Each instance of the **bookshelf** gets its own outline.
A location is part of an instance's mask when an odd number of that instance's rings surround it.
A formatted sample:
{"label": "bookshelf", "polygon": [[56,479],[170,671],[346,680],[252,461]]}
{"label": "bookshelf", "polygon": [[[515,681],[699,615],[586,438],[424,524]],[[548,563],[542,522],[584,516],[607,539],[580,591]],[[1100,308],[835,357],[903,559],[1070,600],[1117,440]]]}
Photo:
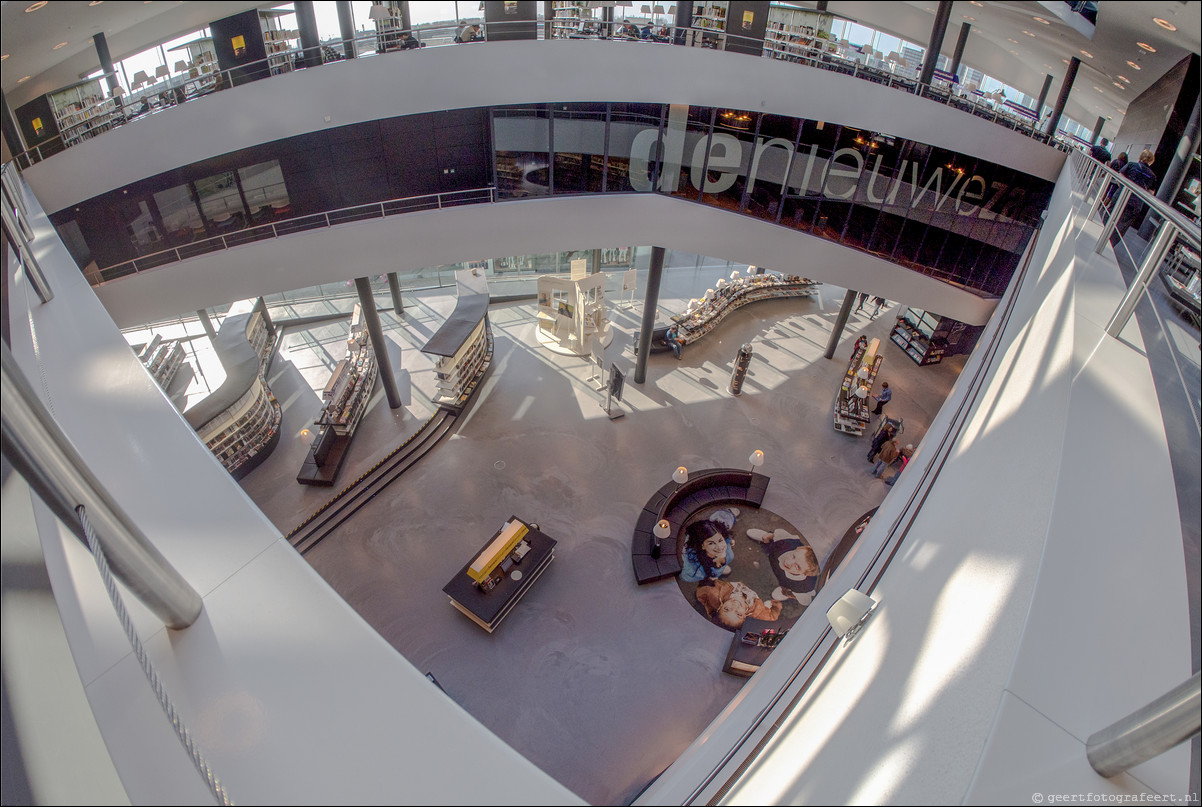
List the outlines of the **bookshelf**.
{"label": "bookshelf", "polygon": [[551,22],[551,38],[567,38],[575,34],[580,34],[584,32],[585,24],[593,22],[592,10],[587,2],[579,2],[572,0],[557,0],[552,3],[553,16]]}
{"label": "bookshelf", "polygon": [[159,386],[166,392],[182,364],[184,359],[184,350],[181,343],[177,340],[170,340],[164,341],[161,336],[156,334],[138,355],[140,360]]}
{"label": "bookshelf", "polygon": [[695,2],[691,29],[689,33],[689,45],[696,47],[707,47],[721,50],[725,48],[725,36],[729,4],[728,0],[707,0],[703,2]]}
{"label": "bookshelf", "polygon": [[899,318],[890,336],[891,341],[899,347],[917,364],[921,366],[941,363],[947,348],[946,338],[954,326],[954,321],[920,309],[908,308]]}
{"label": "bookshelf", "polygon": [[360,305],[355,303],[345,357],[340,361],[323,391],[323,408],[315,425],[331,428],[337,436],[350,438],[365,413],[378,374],[376,360],[362,317]]}
{"label": "bookshelf", "polygon": [[110,129],[114,122],[117,106],[116,100],[105,96],[100,79],[92,79],[46,94],[65,147],[69,147]]}
{"label": "bookshelf", "polygon": [[292,67],[292,60],[288,54],[299,47],[299,31],[282,28],[281,18],[294,12],[268,9],[259,11],[259,17],[269,64],[272,75],[290,71]]}
{"label": "bookshelf", "polygon": [[834,43],[823,35],[829,35],[833,15],[807,9],[772,6],[769,11],[765,40],[765,48],[771,57],[791,61],[804,61],[829,48]]}

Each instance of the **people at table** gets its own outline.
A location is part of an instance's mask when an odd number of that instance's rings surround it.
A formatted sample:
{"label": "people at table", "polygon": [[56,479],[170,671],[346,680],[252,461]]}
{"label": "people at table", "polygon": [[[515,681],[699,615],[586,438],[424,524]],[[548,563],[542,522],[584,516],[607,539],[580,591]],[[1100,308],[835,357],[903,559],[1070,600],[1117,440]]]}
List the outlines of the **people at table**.
{"label": "people at table", "polygon": [[637,39],[640,35],[639,29],[632,23],[628,20],[624,20],[622,25],[616,36]]}

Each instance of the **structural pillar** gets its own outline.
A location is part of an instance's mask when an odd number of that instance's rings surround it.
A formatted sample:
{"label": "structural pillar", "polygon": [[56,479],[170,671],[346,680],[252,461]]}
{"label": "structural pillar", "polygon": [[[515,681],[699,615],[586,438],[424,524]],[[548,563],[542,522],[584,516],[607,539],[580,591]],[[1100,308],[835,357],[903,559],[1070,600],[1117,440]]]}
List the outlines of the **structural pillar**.
{"label": "structural pillar", "polygon": [[211,319],[205,309],[199,309],[196,313],[206,335],[211,339],[215,339],[217,334]]}
{"label": "structural pillar", "polygon": [[1190,117],[1170,163],[1165,170],[1164,177],[1157,191],[1157,198],[1171,206],[1183,183],[1191,159],[1199,140],[1200,126],[1200,99],[1196,98]]}
{"label": "structural pillar", "polygon": [[396,272],[387,273],[387,279],[393,304],[394,313],[399,315],[403,313],[404,308],[398,276]]}
{"label": "structural pillar", "polygon": [[1102,116],[1098,116],[1095,126],[1091,134],[1090,141],[1091,144],[1096,144],[1106,119]]}
{"label": "structural pillar", "polygon": [[601,271],[601,248],[596,248],[592,250],[592,260],[589,274],[595,274]]}
{"label": "structural pillar", "polygon": [[951,66],[948,72],[956,76],[960,67],[962,58],[971,29],[971,23],[962,23],[959,35],[952,58]]}
{"label": "structural pillar", "polygon": [[388,353],[388,341],[384,338],[373,296],[369,277],[355,278],[355,284],[365,322],[375,355],[379,373],[390,408],[397,409],[402,407]]}
{"label": "structural pillar", "polygon": [[940,0],[935,16],[918,83],[929,86],[935,70],[953,5],[951,0]]}
{"label": "structural pillar", "polygon": [[853,309],[858,293],[854,290],[848,289],[831,334],[829,338],[827,348],[824,354],[825,359],[832,359],[846,323]]}
{"label": "structural pillar", "polygon": [[396,4],[399,8],[399,16],[402,32],[408,32],[412,30],[410,6],[408,0],[402,0]]}
{"label": "structural pillar", "polygon": [[351,59],[357,56],[354,40],[355,36],[355,30],[351,8],[349,0],[337,0],[336,4],[340,33],[343,45],[344,58]]}
{"label": "structural pillar", "polygon": [[819,13],[823,13],[827,12],[828,8],[828,0],[817,0],[816,5],[816,9]]}
{"label": "structural pillar", "polygon": [[294,7],[302,50],[302,63],[307,67],[320,66],[323,62],[314,6],[312,0],[296,0]]}
{"label": "structural pillar", "polygon": [[1056,102],[1054,106],[1045,131],[1051,137],[1055,137],[1058,125],[1071,90],[1080,65],[1080,59],[1072,56],[1068,67]]}
{"label": "structural pillar", "polygon": [[[650,352],[663,269],[665,251],[663,247],[653,246],[651,255],[637,355],[634,382],[641,384],[645,382],[647,360]],[[688,4],[678,2],[678,6]]]}
{"label": "structural pillar", "polygon": [[10,153],[14,155],[23,153],[27,151],[26,144],[2,90],[0,90],[0,128],[2,132]]}
{"label": "structural pillar", "polygon": [[106,84],[110,94],[120,85],[117,79],[115,66],[112,61],[106,38],[103,32],[99,32],[93,35],[93,40],[94,44],[100,64],[105,75]]}
{"label": "structural pillar", "polygon": [[1042,88],[1037,101],[1035,110],[1037,117],[1042,117],[1044,107],[1053,79],[1053,75],[1047,74]]}
{"label": "structural pillar", "polygon": [[675,6],[676,10],[675,22],[675,26],[673,34],[673,44],[680,45],[688,45],[689,30],[692,26],[693,14],[693,2],[677,2]]}

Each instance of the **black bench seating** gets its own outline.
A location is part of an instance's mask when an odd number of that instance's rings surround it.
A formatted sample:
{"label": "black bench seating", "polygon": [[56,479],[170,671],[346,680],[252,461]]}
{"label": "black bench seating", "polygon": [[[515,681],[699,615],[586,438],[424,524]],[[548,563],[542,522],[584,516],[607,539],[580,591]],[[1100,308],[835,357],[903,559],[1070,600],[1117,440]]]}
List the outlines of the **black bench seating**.
{"label": "black bench seating", "polygon": [[[691,472],[688,481],[680,485],[671,480],[650,497],[637,520],[632,540],[632,563],[638,584],[645,584],[677,575],[681,570],[679,543],[683,526],[697,511],[707,507],[726,504],[760,507],[767,489],[769,477],[756,473],[734,469],[723,468]],[[671,534],[660,542],[659,553],[655,552],[654,526],[662,519],[666,519],[671,526]]]}

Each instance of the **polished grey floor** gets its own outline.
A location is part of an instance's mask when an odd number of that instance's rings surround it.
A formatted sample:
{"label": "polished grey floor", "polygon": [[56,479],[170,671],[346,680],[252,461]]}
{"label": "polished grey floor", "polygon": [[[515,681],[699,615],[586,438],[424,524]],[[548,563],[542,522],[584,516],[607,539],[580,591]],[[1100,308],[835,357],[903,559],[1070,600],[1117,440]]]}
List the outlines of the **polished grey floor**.
{"label": "polished grey floor", "polygon": [[[536,341],[533,301],[491,307],[496,352],[490,374],[453,435],[306,556],[312,565],[381,636],[421,670],[433,674],[451,698],[507,743],[587,801],[597,804],[628,803],[693,741],[745,683],[720,671],[732,635],[697,614],[671,579],[640,588],[634,582],[629,555],[630,536],[643,503],[681,463],[690,469],[745,465],[753,449],[765,451],[763,471],[772,478],[764,505],[801,529],[823,560],[853,521],[883,500],[891,489],[869,474],[866,440],[833,431],[832,403],[858,334],[881,338],[885,358],[881,375],[896,391],[888,414],[905,419],[903,441],[917,444],[960,372],[964,357],[921,369],[888,341],[896,303],[872,320],[865,312],[852,316],[833,361],[821,358],[845,290],[825,285],[816,299],[762,302],[739,310],[676,361],[670,353],[651,356],[645,384],[633,384],[631,334],[637,330],[643,304],[610,309],[616,336],[606,355],[627,373],[623,419],[608,420],[584,359],[552,353]],[[243,481],[243,488],[285,533],[334,493],[295,483],[322,385],[342,353],[347,321],[334,321],[287,331],[269,381],[285,408],[284,437],[271,457]],[[405,405],[390,411],[378,391],[336,488],[351,481],[411,433],[432,413],[433,366],[418,350],[454,306],[453,291],[407,294],[404,315],[382,312]],[[536,523],[559,542],[556,560],[499,629],[490,636],[450,606],[441,588],[511,514]],[[730,266],[672,254],[660,300],[660,322],[730,271]],[[749,341],[756,351],[741,397],[727,391],[736,350]],[[298,309],[273,311],[276,318],[309,313]]]}

